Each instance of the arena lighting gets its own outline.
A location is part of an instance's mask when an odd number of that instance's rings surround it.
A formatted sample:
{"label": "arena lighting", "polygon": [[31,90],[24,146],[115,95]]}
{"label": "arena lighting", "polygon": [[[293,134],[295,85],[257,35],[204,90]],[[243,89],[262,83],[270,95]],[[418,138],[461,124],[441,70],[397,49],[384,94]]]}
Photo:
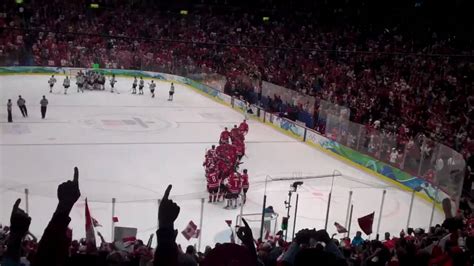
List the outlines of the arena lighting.
{"label": "arena lighting", "polygon": [[180,10],[180,14],[183,15],[187,15],[188,14],[188,10]]}
{"label": "arena lighting", "polygon": [[95,9],[99,8],[99,4],[97,3],[91,3],[90,6],[91,9]]}
{"label": "arena lighting", "polygon": [[15,3],[18,4],[23,4],[24,1],[22,0],[15,0]]}
{"label": "arena lighting", "polygon": [[270,19],[270,18],[265,16],[265,17],[262,18],[263,21],[269,21]]}

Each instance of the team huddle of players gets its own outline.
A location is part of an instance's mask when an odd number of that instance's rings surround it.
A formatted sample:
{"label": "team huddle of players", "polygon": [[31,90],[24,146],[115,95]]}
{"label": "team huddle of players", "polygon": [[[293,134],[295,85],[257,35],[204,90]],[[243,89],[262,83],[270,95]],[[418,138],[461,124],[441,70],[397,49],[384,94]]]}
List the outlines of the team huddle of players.
{"label": "team huddle of players", "polygon": [[[77,92],[84,92],[84,89],[91,90],[105,90],[106,78],[104,74],[100,73],[90,70],[86,70],[85,72],[79,71],[76,77]],[[111,91],[113,94],[114,90],[114,86],[116,82],[115,75],[113,75],[110,79]]]}
{"label": "team huddle of players", "polygon": [[[77,73],[76,78],[77,92],[84,92],[84,89],[91,90],[105,90],[106,77],[102,73],[98,73],[94,71],[87,70],[85,73],[82,70]],[[66,95],[68,90],[71,85],[71,81],[67,75],[63,81],[64,93]],[[57,81],[53,74],[48,81],[50,89],[51,94],[54,86]],[[109,81],[110,83],[112,94],[114,91],[114,86],[117,81],[114,74],[113,74]]]}
{"label": "team huddle of players", "polygon": [[209,194],[209,202],[217,202],[223,200],[224,196],[227,201],[225,208],[237,208],[238,199],[241,198],[241,204],[245,204],[246,200],[246,195],[249,185],[247,169],[243,169],[242,173],[239,172],[239,165],[242,163],[241,160],[245,154],[245,136],[248,132],[249,128],[245,119],[239,126],[235,125],[229,132],[227,128],[221,133],[218,147],[212,144],[212,148],[206,152],[204,163],[207,187]]}

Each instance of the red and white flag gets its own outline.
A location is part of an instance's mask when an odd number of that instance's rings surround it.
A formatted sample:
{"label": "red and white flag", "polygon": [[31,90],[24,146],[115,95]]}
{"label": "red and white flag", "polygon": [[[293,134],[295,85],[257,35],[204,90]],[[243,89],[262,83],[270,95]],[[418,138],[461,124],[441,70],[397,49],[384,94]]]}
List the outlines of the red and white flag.
{"label": "red and white flag", "polygon": [[135,236],[128,236],[130,237],[126,237],[122,238],[122,241],[125,247],[129,247],[129,246],[134,244],[136,240],[137,240]]}
{"label": "red and white flag", "polygon": [[358,223],[360,228],[366,235],[370,235],[372,233],[372,229],[374,218],[374,212],[370,214],[363,217],[358,218]]}
{"label": "red and white flag", "polygon": [[88,206],[87,197],[85,200],[85,223],[86,239],[86,243],[88,243],[94,246],[96,246],[95,232],[94,230],[93,219],[90,213],[90,211]]}
{"label": "red and white flag", "polygon": [[184,230],[181,232],[184,237],[188,240],[189,240],[192,238],[198,238],[200,233],[200,230],[198,229],[196,224],[192,221],[190,221]]}
{"label": "red and white flag", "polygon": [[346,233],[348,232],[346,228],[339,224],[340,223],[335,222],[334,224],[338,233]]}

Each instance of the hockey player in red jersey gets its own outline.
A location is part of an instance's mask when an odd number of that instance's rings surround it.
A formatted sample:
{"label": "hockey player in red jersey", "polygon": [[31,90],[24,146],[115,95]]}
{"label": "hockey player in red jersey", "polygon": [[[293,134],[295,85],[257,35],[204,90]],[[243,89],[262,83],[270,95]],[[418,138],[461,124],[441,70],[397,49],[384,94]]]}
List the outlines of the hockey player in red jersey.
{"label": "hockey player in red jersey", "polygon": [[246,194],[249,188],[248,173],[247,169],[244,169],[242,175],[241,173],[241,178],[243,193],[242,200],[242,204],[245,204],[246,202]]}
{"label": "hockey player in red jersey", "polygon": [[246,124],[246,120],[243,120],[239,126],[239,129],[243,135],[243,136],[247,135],[248,131],[249,131],[249,127],[247,123]]}
{"label": "hockey player in red jersey", "polygon": [[206,158],[214,158],[216,154],[216,149],[215,145],[212,145],[210,151],[209,149],[206,153]]}
{"label": "hockey player in red jersey", "polygon": [[242,142],[243,140],[243,136],[241,132],[237,126],[238,125],[234,125],[234,127],[230,132],[230,137],[233,144],[236,142]]}
{"label": "hockey player in red jersey", "polygon": [[207,151],[205,157],[205,161],[203,162],[203,166],[206,168],[208,168],[210,163],[215,163],[216,159],[216,152],[215,145],[212,145],[211,149]]}
{"label": "hockey player in red jersey", "polygon": [[221,144],[223,145],[219,145],[216,149],[216,157],[220,160],[224,160],[229,166],[234,167],[236,162],[237,162],[237,150],[235,146],[230,144]]}
{"label": "hockey player in red jersey", "polygon": [[213,159],[206,156],[205,157],[204,162],[202,164],[203,167],[207,170],[207,169],[209,166],[209,165],[214,163],[215,164],[214,160]]}
{"label": "hockey player in red jersey", "polygon": [[220,137],[219,144],[229,144],[230,133],[227,128],[226,126],[223,132],[221,132]]}
{"label": "hockey player in red jersey", "polygon": [[227,189],[223,181],[229,174],[231,172],[231,168],[230,168],[228,163],[226,163],[224,159],[219,159],[217,160],[216,169],[218,174],[218,178],[220,183],[219,191],[218,192],[217,201],[221,201],[223,199]]}
{"label": "hockey player in red jersey", "polygon": [[218,177],[218,173],[217,169],[213,168],[215,169],[209,169],[209,170],[206,174],[207,183],[207,187],[209,194],[209,203],[218,201],[217,200],[217,198],[219,189],[220,181]]}
{"label": "hockey player in red jersey", "polygon": [[238,160],[238,151],[236,146],[234,145],[229,145],[230,147],[227,155],[228,157],[226,158],[228,158],[232,165],[232,169],[234,169]]}
{"label": "hockey player in red jersey", "polygon": [[227,204],[225,208],[231,208],[229,207],[237,208],[237,200],[241,190],[242,186],[239,173],[234,171],[226,180],[225,185],[226,183],[227,192],[226,194]]}
{"label": "hockey player in red jersey", "polygon": [[244,142],[238,141],[233,142],[233,143],[236,149],[236,152],[239,162],[245,154],[245,146]]}

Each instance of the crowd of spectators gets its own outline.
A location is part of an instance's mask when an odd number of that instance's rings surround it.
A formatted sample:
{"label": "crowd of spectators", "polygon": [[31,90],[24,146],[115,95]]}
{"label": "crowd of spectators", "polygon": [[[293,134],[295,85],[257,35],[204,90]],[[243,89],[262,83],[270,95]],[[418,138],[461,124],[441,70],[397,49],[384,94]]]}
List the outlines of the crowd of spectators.
{"label": "crowd of spectators", "polygon": [[180,207],[170,199],[171,184],[166,190],[160,204],[158,213],[159,227],[156,233],[157,245],[154,249],[150,244],[146,245],[140,240],[136,240],[128,251],[121,249],[114,243],[107,243],[99,233],[102,242],[98,247],[95,243],[95,235],[90,235],[79,241],[73,241],[68,225],[71,220],[69,216],[71,210],[81,195],[79,185],[79,170],[75,167],[74,178],[59,185],[57,190],[58,204],[53,216],[39,241],[29,232],[30,223],[36,221],[20,208],[20,198],[14,203],[9,226],[0,227],[0,266],[39,265],[57,266],[62,265],[98,265],[133,266],[160,265],[169,266],[208,265],[212,266],[223,265],[267,266],[274,265],[292,266],[303,265],[319,265],[330,266],[334,265],[401,266],[407,265],[420,266],[469,266],[474,262],[474,218],[472,214],[472,202],[463,202],[456,216],[453,216],[449,199],[442,203],[446,218],[441,225],[437,225],[426,231],[421,228],[402,230],[399,235],[392,237],[387,232],[382,239],[367,240],[360,231],[351,239],[345,235],[340,238],[330,237],[326,230],[305,229],[298,232],[293,240],[289,242],[284,241],[280,232],[270,238],[255,240],[251,229],[243,219],[244,226],[235,229],[241,243],[218,243],[213,247],[207,246],[203,252],[199,252],[192,246],[188,246],[185,251],[175,242],[177,232],[173,224],[179,217]]}

